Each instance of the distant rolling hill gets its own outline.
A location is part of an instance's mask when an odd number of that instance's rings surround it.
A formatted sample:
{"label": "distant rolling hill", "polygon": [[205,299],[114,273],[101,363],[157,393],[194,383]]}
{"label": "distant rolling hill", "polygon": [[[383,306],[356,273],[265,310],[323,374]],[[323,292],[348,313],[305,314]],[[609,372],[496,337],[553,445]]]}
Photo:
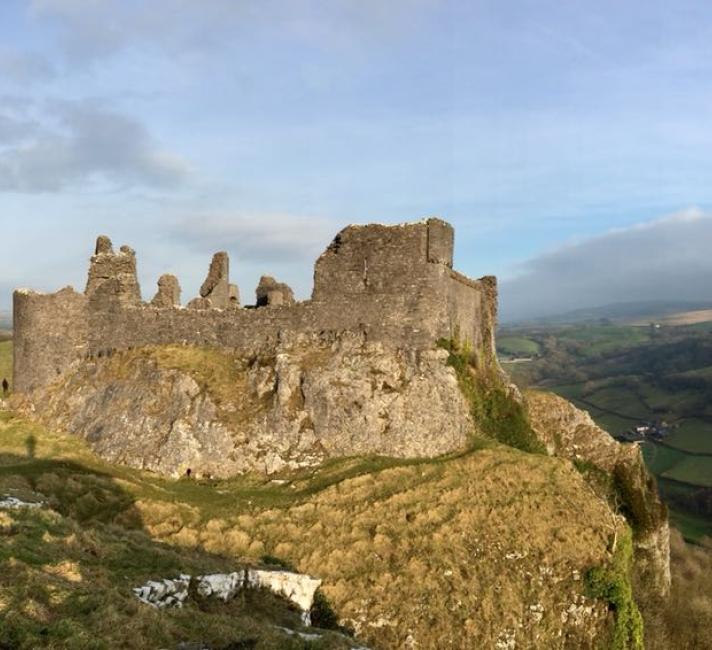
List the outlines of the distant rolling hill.
{"label": "distant rolling hill", "polygon": [[12,328],[12,314],[8,311],[4,311],[0,310],[0,333],[4,331],[10,331]]}
{"label": "distant rolling hill", "polygon": [[0,338],[5,338],[11,334],[12,326],[12,316],[10,312],[0,311]]}
{"label": "distant rolling hill", "polygon": [[592,323],[599,323],[603,321],[620,324],[632,324],[639,325],[657,322],[672,325],[690,324],[712,320],[712,301],[635,301],[637,302],[614,303],[596,307],[579,309],[566,312],[515,323],[506,323],[505,326],[518,325],[568,325]]}
{"label": "distant rolling hill", "polygon": [[700,310],[685,311],[656,316],[653,318],[649,317],[645,318],[632,319],[628,324],[635,325],[644,325],[653,322],[663,325],[673,326],[680,325],[690,325],[712,321],[712,309],[702,309]]}

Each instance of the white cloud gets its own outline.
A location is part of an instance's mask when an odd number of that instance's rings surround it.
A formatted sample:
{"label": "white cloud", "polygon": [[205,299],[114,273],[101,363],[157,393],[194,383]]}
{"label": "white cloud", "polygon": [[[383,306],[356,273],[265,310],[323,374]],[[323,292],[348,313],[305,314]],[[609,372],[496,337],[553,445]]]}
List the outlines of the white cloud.
{"label": "white cloud", "polygon": [[363,38],[374,38],[386,42],[401,33],[408,33],[427,24],[425,18],[427,11],[438,4],[438,0],[330,0],[301,0],[297,2],[282,0],[239,1],[231,0],[152,0],[148,2],[127,2],[123,0],[31,0],[31,13],[39,19],[52,21],[57,26],[64,54],[77,66],[112,56],[126,48],[136,46],[179,53],[189,50],[205,50],[248,36],[256,30],[263,29],[318,46],[330,48],[342,48],[349,45],[363,46]]}
{"label": "white cloud", "polygon": [[44,82],[55,77],[56,71],[53,65],[44,57],[37,53],[27,51],[23,52],[0,47],[0,76],[3,80],[17,82],[23,84],[37,81]]}
{"label": "white cloud", "polygon": [[530,318],[617,302],[657,300],[712,300],[712,215],[693,208],[646,223],[612,231],[603,235],[565,246],[527,261],[522,265],[518,276],[501,282],[501,311],[503,320]]}
{"label": "white cloud", "polygon": [[201,216],[182,220],[173,231],[173,236],[192,248],[203,251],[214,251],[218,247],[234,251],[241,259],[252,262],[277,262],[282,263],[314,261],[334,237],[339,228],[332,220],[318,217],[309,217],[285,214],[270,214],[254,213],[225,216]]}
{"label": "white cloud", "polygon": [[55,102],[42,116],[41,121],[28,118],[0,116],[0,190],[31,193],[60,191],[66,187],[81,184],[137,185],[157,187],[175,186],[184,180],[188,172],[188,166],[181,158],[162,149],[142,124],[133,118],[104,107],[85,102]]}

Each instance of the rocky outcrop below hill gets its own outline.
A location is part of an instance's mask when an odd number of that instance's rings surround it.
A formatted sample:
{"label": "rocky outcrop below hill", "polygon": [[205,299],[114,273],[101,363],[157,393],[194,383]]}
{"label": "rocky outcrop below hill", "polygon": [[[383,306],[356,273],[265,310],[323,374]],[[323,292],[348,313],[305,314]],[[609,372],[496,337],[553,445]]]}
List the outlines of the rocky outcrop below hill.
{"label": "rocky outcrop below hill", "polygon": [[670,534],[666,508],[660,499],[653,476],[647,471],[639,444],[619,444],[607,432],[596,425],[588,412],[579,409],[565,399],[550,393],[529,390],[525,397],[531,426],[550,454],[570,459],[591,479],[591,483],[601,496],[606,497],[617,511],[625,515],[634,532],[634,545],[636,553],[636,574],[644,590],[666,597],[670,588]]}
{"label": "rocky outcrop below hill", "polygon": [[356,336],[344,335],[331,340],[306,336],[282,343],[272,355],[239,355],[228,350],[179,346],[138,349],[84,361],[44,393],[32,397],[35,414],[49,425],[77,434],[87,440],[98,454],[110,461],[174,476],[184,475],[189,468],[195,476],[225,477],[248,471],[273,472],[318,464],[331,457],[377,454],[398,457],[428,457],[466,448],[473,424],[453,369],[446,365],[447,352],[439,349],[417,353],[389,348]]}
{"label": "rocky outcrop below hill", "polygon": [[[632,589],[634,576],[640,589],[663,596],[669,587],[667,519],[637,446],[617,444],[584,413],[557,396],[531,391],[522,396],[492,360],[442,341],[443,349],[407,353],[352,335],[330,338],[309,336],[282,341],[273,355],[240,355],[224,350],[183,346],[141,348],[83,361],[25,407],[48,424],[77,434],[109,461],[165,474],[226,477],[252,470],[267,473],[317,466],[330,457],[378,455],[421,460],[383,471],[346,472],[327,489],[317,489],[300,473],[288,473],[281,500],[295,499],[289,507],[268,509],[253,507],[206,521],[193,515],[154,521],[151,504],[137,504],[149,532],[169,543],[185,544],[225,555],[268,555],[283,558],[303,572],[318,576],[343,625],[351,627],[375,648],[431,647],[554,648],[597,648],[614,636],[626,639],[622,648],[639,648],[642,628]],[[315,472],[339,472],[337,462]],[[343,463],[372,463],[357,458]],[[456,450],[463,453],[432,459]]]}
{"label": "rocky outcrop below hill", "polygon": [[637,578],[648,592],[664,596],[670,591],[668,517],[638,446],[618,443],[594,423],[588,413],[552,394],[529,390],[523,398],[495,363],[478,364],[453,346],[416,353],[387,347],[350,334],[332,338],[302,336],[282,341],[274,355],[240,355],[224,350],[186,346],[167,346],[138,349],[84,361],[31,402],[36,415],[46,423],[84,437],[98,454],[112,462],[176,477],[189,473],[195,476],[227,477],[250,471],[269,473],[316,466],[328,459],[346,456],[432,457],[467,448],[476,433],[528,451],[537,451],[571,460],[587,478],[592,490],[628,520],[634,533]]}

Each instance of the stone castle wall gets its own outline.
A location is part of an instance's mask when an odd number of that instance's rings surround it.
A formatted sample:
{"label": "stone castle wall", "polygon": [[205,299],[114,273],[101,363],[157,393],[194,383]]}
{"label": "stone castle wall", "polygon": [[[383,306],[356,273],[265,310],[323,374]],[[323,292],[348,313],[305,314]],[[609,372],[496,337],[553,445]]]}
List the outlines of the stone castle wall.
{"label": "stone castle wall", "polygon": [[86,296],[68,287],[54,294],[44,295],[25,290],[19,290],[14,293],[13,306],[13,355],[14,391],[19,392],[28,392],[50,383],[59,377],[74,360],[84,357],[88,353],[89,325]]}
{"label": "stone castle wall", "polygon": [[18,392],[29,392],[48,385],[77,360],[140,346],[160,344],[192,344],[234,348],[252,354],[272,351],[281,337],[304,333],[355,331],[392,347],[430,349],[438,338],[455,336],[494,356],[494,326],[496,315],[496,287],[494,277],[472,280],[452,270],[453,228],[443,220],[430,219],[421,222],[394,226],[377,225],[350,226],[341,231],[315,264],[313,299],[295,303],[290,288],[267,277],[261,279],[256,308],[240,308],[237,287],[229,284],[227,253],[216,253],[199,297],[189,302],[187,308],[175,304],[181,290],[173,276],[162,276],[156,297],[149,303],[141,302],[134,251],[125,246],[115,254],[108,238],[100,237],[91,263],[86,291],[82,295],[69,288],[48,296],[21,289],[14,294],[15,386]]}

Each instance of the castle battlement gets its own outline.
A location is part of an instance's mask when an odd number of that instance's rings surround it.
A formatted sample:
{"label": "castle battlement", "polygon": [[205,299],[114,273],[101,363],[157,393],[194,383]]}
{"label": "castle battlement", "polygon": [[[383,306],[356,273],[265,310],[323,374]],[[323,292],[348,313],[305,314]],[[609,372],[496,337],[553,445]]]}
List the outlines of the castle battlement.
{"label": "castle battlement", "polygon": [[289,286],[265,275],[256,290],[256,306],[241,307],[239,289],[229,279],[229,259],[226,252],[215,253],[199,295],[181,307],[179,279],[165,274],[158,281],[158,291],[149,302],[143,302],[136,272],[136,254],[126,245],[115,253],[109,237],[99,236],[90,264],[87,285],[82,294],[69,287],[48,295],[20,289],[14,292],[14,390],[27,393],[49,385],[80,359],[147,345],[178,344],[224,347],[249,352],[269,352],[284,335],[352,331],[395,348],[430,349],[440,337],[454,337],[469,341],[473,348],[494,356],[494,331],[496,315],[496,280],[490,276],[473,281],[452,269],[454,233],[451,225],[435,217],[418,222],[393,226],[376,224],[348,226],[340,232],[315,263],[312,299],[298,302]]}

